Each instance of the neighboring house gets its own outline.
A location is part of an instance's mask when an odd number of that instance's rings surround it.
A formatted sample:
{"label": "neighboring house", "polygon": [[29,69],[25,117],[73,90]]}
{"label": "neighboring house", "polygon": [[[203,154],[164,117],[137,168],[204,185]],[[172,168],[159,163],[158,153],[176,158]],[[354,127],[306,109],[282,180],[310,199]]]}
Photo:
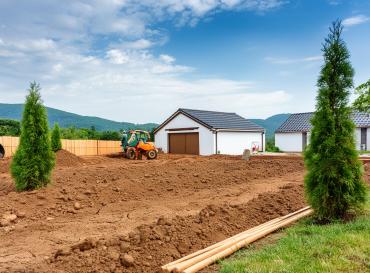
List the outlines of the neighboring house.
{"label": "neighboring house", "polygon": [[[309,142],[310,141],[311,119],[313,117],[313,113],[311,112],[309,113],[299,113],[290,115],[288,119],[275,131],[275,146],[279,147],[280,150],[287,152],[302,152]],[[366,113],[356,112],[352,114],[352,119],[356,127],[355,131],[356,147],[357,150],[370,150],[370,115]]]}
{"label": "neighboring house", "polygon": [[258,146],[259,151],[264,151],[265,145],[265,129],[258,125],[234,113],[230,113],[210,111],[183,109],[180,108],[155,130],[155,143],[157,147],[162,149],[165,153],[205,155],[218,154],[225,154],[238,155],[243,153],[244,149],[252,149],[253,146]]}

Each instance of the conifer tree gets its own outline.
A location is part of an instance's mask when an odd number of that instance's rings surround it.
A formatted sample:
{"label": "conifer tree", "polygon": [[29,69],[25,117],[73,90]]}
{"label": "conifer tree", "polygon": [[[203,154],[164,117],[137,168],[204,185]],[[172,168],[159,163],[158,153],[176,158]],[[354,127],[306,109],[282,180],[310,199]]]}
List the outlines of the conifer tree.
{"label": "conifer tree", "polygon": [[350,55],[345,43],[341,37],[343,27],[340,21],[336,21],[331,25],[330,32],[323,45],[323,50],[324,63],[317,83],[318,89],[316,111],[311,121],[313,127],[311,133],[311,141],[305,152],[305,162],[308,171],[305,180],[305,192],[309,203],[314,209],[318,220],[325,222],[345,217],[349,210],[361,207],[366,197],[366,189],[362,177],[362,166],[358,159],[358,155],[355,148],[354,131],[355,127],[351,118],[351,109],[348,105],[350,91],[353,86],[353,78],[354,72],[349,59]]}
{"label": "conifer tree", "polygon": [[29,93],[26,99],[21,124],[21,128],[20,143],[12,161],[11,168],[11,173],[15,181],[16,189],[19,191],[36,189],[47,185],[50,181],[50,175],[55,163],[54,154],[51,149],[49,134],[48,122],[46,110],[42,103],[40,92],[40,86],[34,82],[30,84]]}
{"label": "conifer tree", "polygon": [[62,149],[61,136],[60,128],[58,124],[59,123],[55,123],[52,131],[51,138],[51,147],[54,152],[56,152]]}

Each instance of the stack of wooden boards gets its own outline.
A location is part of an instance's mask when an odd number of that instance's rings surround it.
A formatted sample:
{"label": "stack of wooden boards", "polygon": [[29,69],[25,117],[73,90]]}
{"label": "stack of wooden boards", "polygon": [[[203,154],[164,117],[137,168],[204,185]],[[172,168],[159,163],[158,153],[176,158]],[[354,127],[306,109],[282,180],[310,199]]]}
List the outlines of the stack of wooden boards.
{"label": "stack of wooden boards", "polygon": [[172,272],[181,273],[195,273],[218,260],[228,256],[245,246],[269,234],[298,220],[311,214],[313,211],[310,207],[306,207],[295,212],[289,214],[285,216],[279,217],[260,225],[217,243],[173,262],[162,266],[162,271],[168,273]]}

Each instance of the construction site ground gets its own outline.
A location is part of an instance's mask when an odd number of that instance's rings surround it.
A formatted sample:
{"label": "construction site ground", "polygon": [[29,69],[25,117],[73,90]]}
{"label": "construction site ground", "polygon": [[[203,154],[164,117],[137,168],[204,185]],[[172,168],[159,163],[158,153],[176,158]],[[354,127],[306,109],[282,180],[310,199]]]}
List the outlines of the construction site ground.
{"label": "construction site ground", "polygon": [[[160,266],[252,227],[305,206],[303,190],[304,165],[302,158],[297,156],[276,157],[262,156],[246,161],[236,156],[213,156],[205,157],[160,154],[157,160],[132,161],[119,157],[94,156],[81,158],[64,151],[59,151],[51,183],[48,187],[30,192],[16,192],[9,170],[11,158],[0,160],[0,218],[8,220],[0,223],[0,272],[123,272],[144,273],[159,272]],[[365,181],[370,182],[369,162],[365,168]],[[202,272],[214,272],[215,267],[210,267]]]}

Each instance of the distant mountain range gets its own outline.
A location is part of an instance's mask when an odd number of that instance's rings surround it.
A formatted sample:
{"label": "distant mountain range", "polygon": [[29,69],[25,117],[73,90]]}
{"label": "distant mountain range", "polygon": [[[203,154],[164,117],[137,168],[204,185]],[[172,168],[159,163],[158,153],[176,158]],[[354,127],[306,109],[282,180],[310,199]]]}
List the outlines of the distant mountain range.
{"label": "distant mountain range", "polygon": [[[135,129],[150,130],[158,126],[158,124],[153,123],[137,124],[125,122],[118,122],[110,120],[97,117],[85,116],[80,115],[63,111],[57,109],[46,107],[48,114],[49,122],[52,127],[55,122],[59,123],[60,127],[67,128],[73,126],[77,128],[91,128],[93,125],[97,131],[104,131],[108,130],[117,131],[121,129]],[[12,119],[16,120],[20,120],[22,115],[23,109],[23,104],[0,104],[0,118]]]}
{"label": "distant mountain range", "polygon": [[284,113],[286,114],[280,114],[274,115],[266,119],[250,119],[250,120],[263,127],[266,129],[266,138],[269,138],[274,136],[274,133],[277,128],[283,123],[285,122],[290,115],[289,113]]}
{"label": "distant mountain range", "polygon": [[[158,124],[154,123],[137,124],[125,122],[118,122],[97,117],[84,116],[52,108],[47,107],[49,122],[52,127],[56,121],[63,128],[73,127],[80,128],[90,128],[93,126],[99,131],[104,131],[108,130],[117,131],[121,129],[137,129],[150,130],[158,126]],[[265,119],[249,119],[252,121],[265,128],[266,130],[266,137],[268,138],[273,136],[276,129],[288,118],[290,114],[278,114]],[[0,103],[0,118],[20,120],[23,112],[23,104],[4,104]]]}

